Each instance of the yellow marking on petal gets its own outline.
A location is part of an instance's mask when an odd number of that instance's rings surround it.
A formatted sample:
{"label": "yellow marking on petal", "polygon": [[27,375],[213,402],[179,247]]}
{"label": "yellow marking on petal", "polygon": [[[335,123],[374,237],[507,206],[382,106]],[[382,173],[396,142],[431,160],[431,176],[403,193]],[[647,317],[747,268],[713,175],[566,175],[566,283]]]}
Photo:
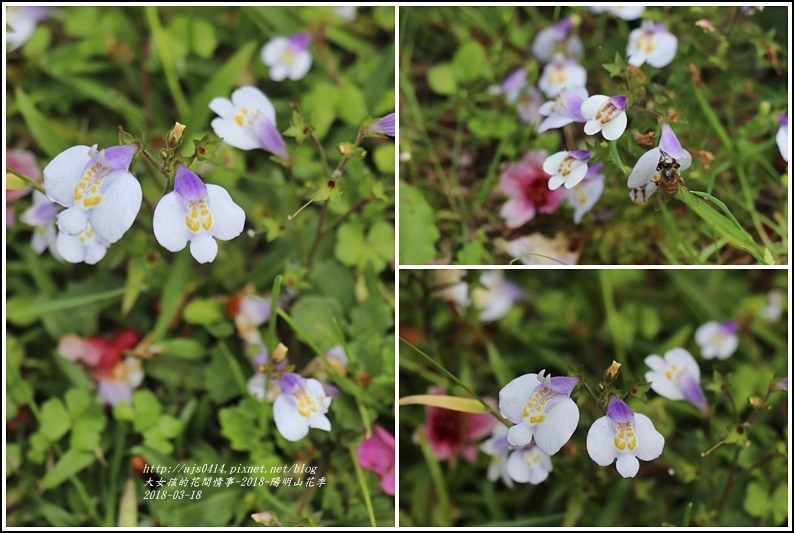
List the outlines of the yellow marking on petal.
{"label": "yellow marking on petal", "polygon": [[302,389],[292,394],[297,403],[299,414],[305,418],[310,417],[314,413],[318,412],[318,408],[316,403],[306,389]]}
{"label": "yellow marking on petal", "polygon": [[633,438],[629,440],[628,444],[629,450],[634,450],[636,446],[636,439]]}
{"label": "yellow marking on petal", "polygon": [[78,200],[82,199],[82,195],[79,190],[76,189],[74,195],[74,200],[76,201],[80,201]]}
{"label": "yellow marking on petal", "polygon": [[94,196],[96,197],[86,198],[83,203],[83,204],[86,208],[95,206],[101,202],[102,198],[101,196]]}
{"label": "yellow marking on petal", "polygon": [[544,419],[545,421],[545,416],[541,415],[537,415],[539,416],[534,416],[530,417],[530,423],[534,424],[542,422]]}
{"label": "yellow marking on petal", "polygon": [[239,115],[236,115],[235,118],[235,122],[242,127],[244,120],[243,116]]}
{"label": "yellow marking on petal", "polygon": [[623,440],[618,437],[614,438],[614,443],[617,448],[622,452],[625,448],[625,444]]}
{"label": "yellow marking on petal", "polygon": [[189,228],[194,232],[198,231],[200,226],[198,222],[194,218],[188,217],[186,219],[186,223]]}
{"label": "yellow marking on petal", "polygon": [[208,218],[205,218],[202,224],[205,230],[209,231],[212,225],[212,218],[210,217],[206,217]]}

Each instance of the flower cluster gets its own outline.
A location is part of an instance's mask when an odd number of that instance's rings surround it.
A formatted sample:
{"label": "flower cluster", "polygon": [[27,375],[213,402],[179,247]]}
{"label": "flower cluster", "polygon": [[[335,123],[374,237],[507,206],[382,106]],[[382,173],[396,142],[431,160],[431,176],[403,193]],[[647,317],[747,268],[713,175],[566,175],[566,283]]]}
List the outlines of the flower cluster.
{"label": "flower cluster", "polygon": [[[509,486],[509,481],[536,483],[545,480],[552,468],[550,457],[558,452],[573,435],[579,420],[579,409],[570,396],[576,386],[581,383],[581,378],[564,376],[550,377],[543,371],[537,374],[527,374],[514,379],[499,392],[499,409],[502,416],[514,424],[505,433],[501,430],[483,445],[483,450],[493,457],[488,479],[494,479],[501,476]],[[602,467],[617,461],[618,472],[624,477],[634,477],[640,468],[638,460],[651,461],[662,453],[664,439],[646,416],[632,411],[624,401],[610,394],[606,415],[593,422],[587,436],[587,450],[592,459]]]}
{"label": "flower cluster", "polygon": [[503,271],[499,270],[484,271],[479,278],[480,285],[469,290],[468,282],[461,281],[466,272],[462,270],[435,270],[435,276],[436,295],[454,303],[461,311],[472,305],[478,313],[479,320],[483,322],[492,322],[500,319],[512,308],[513,304],[523,298],[523,291],[514,283],[505,278]]}

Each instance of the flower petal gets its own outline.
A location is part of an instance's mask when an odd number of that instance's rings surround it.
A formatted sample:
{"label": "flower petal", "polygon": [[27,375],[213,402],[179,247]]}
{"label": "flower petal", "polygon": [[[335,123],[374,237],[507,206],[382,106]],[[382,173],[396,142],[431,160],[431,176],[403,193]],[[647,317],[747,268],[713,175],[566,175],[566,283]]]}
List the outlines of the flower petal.
{"label": "flower petal", "polygon": [[588,432],[586,443],[587,450],[592,460],[601,466],[608,466],[616,459],[616,448],[614,444],[614,435],[611,421],[606,415],[594,421]]}
{"label": "flower petal", "polygon": [[310,428],[320,429],[326,431],[331,431],[332,428],[331,423],[327,416],[323,413],[315,413],[307,421]]}
{"label": "flower petal", "polygon": [[259,142],[251,128],[243,127],[239,126],[233,119],[216,118],[211,121],[211,126],[216,135],[229,145],[242,150],[249,150],[261,148]]}
{"label": "flower petal", "polygon": [[43,183],[48,197],[52,200],[66,207],[73,206],[75,187],[82,176],[87,166],[91,161],[89,154],[90,146],[79,145],[70,148],[60,153],[43,169],[44,181]]}
{"label": "flower petal", "polygon": [[214,97],[209,104],[209,108],[223,119],[232,119],[236,113],[236,109],[230,99],[219,97]]}
{"label": "flower petal", "polygon": [[509,198],[500,210],[500,215],[505,221],[505,225],[509,228],[517,228],[534,219],[536,212],[535,206],[528,203],[522,199],[514,198]]}
{"label": "flower petal", "polygon": [[665,32],[655,34],[653,38],[655,48],[653,52],[647,56],[647,60],[648,64],[656,68],[661,68],[666,66],[672,62],[676,54],[678,41],[674,35]]}
{"label": "flower petal", "polygon": [[84,231],[85,231],[88,225],[88,217],[85,211],[76,207],[71,207],[61,212],[57,217],[57,223],[60,231],[69,235],[78,235]]}
{"label": "flower petal", "polygon": [[627,478],[631,478],[635,477],[639,469],[639,461],[634,455],[628,454],[620,454],[617,458],[616,468],[622,477]]}
{"label": "flower petal", "polygon": [[648,461],[658,458],[662,453],[665,441],[664,437],[655,428],[651,420],[646,416],[639,413],[635,413],[635,432],[637,443],[634,452],[638,458],[643,460]]}
{"label": "flower petal", "polygon": [[526,424],[520,423],[508,429],[508,442],[514,446],[519,447],[527,446],[532,441],[533,433],[531,428]]}
{"label": "flower petal", "polygon": [[243,231],[246,217],[243,209],[233,201],[228,192],[222,187],[211,184],[206,185],[209,205],[212,211],[213,221],[211,229],[211,233],[215,238],[226,241],[237,237]]}
{"label": "flower petal", "polygon": [[565,185],[566,189],[571,189],[580,183],[584,178],[587,173],[588,167],[586,164],[580,164],[573,168],[565,181]]}
{"label": "flower petal", "polygon": [[85,257],[84,262],[89,265],[93,265],[99,262],[106,255],[107,247],[101,244],[95,242],[85,246]]}
{"label": "flower petal", "polygon": [[293,441],[297,441],[305,437],[309,431],[309,426],[306,419],[298,413],[297,409],[292,400],[281,393],[276,399],[273,405],[273,416],[277,429],[286,440]]}
{"label": "flower petal", "polygon": [[659,148],[653,148],[641,156],[635,165],[628,178],[627,185],[630,188],[636,188],[647,183],[652,183],[652,178],[655,173],[661,154]]}
{"label": "flower petal", "polygon": [[665,359],[668,364],[673,364],[687,370],[698,382],[700,378],[700,368],[693,356],[686,350],[682,348],[674,348],[665,353]]}
{"label": "flower petal", "polygon": [[547,454],[552,455],[556,454],[571,437],[578,424],[579,418],[579,412],[578,408],[571,398],[558,395],[559,400],[552,410],[548,412],[545,419],[534,426],[534,437],[538,448]]}
{"label": "flower petal", "polygon": [[190,248],[191,255],[201,264],[214,261],[217,255],[218,249],[218,244],[212,236],[205,234],[192,237]]}
{"label": "flower petal", "polygon": [[139,182],[133,175],[124,170],[117,170],[109,173],[105,180],[109,185],[102,195],[102,200],[90,210],[88,216],[97,235],[109,243],[117,242],[132,225],[140,209],[142,198],[142,190]]}
{"label": "flower petal", "polygon": [[182,250],[186,245],[191,235],[185,221],[185,214],[180,197],[177,193],[172,192],[165,195],[157,205],[154,212],[153,227],[154,234],[159,244],[171,252],[176,252]]}
{"label": "flower petal", "polygon": [[623,133],[627,126],[627,116],[625,112],[620,112],[602,128],[602,135],[607,140],[617,140]]}
{"label": "flower petal", "polygon": [[296,55],[290,69],[289,78],[294,81],[302,79],[309,71],[312,65],[312,56],[310,52],[306,51]]}
{"label": "flower petal", "polygon": [[244,108],[256,109],[262,113],[266,119],[275,124],[276,122],[276,115],[274,106],[264,93],[256,87],[250,86],[243,86],[232,92],[232,102],[237,109]]}
{"label": "flower petal", "polygon": [[534,391],[538,387],[537,374],[533,373],[528,373],[514,379],[501,389],[499,395],[499,410],[502,416],[517,424],[523,421],[523,410]]}
{"label": "flower petal", "polygon": [[609,96],[597,94],[591,96],[582,102],[580,109],[582,116],[587,119],[594,119],[601,108],[609,99]]}

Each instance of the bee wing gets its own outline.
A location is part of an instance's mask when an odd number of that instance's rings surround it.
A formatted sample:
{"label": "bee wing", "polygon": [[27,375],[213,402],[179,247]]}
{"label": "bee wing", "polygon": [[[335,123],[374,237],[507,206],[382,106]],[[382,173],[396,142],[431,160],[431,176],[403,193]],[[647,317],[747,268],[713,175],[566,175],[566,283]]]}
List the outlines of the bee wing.
{"label": "bee wing", "polygon": [[[652,178],[657,172],[656,168],[659,162],[661,155],[659,148],[654,148],[642,155],[638,160],[628,178],[627,185],[630,188],[637,188],[647,183],[652,183]],[[690,160],[691,163],[691,155]]]}

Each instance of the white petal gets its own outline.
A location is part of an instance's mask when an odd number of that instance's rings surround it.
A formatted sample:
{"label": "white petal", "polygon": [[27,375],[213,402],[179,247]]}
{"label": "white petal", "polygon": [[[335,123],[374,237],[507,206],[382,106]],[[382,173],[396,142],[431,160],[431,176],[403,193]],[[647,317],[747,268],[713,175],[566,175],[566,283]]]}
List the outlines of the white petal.
{"label": "white petal", "polygon": [[273,406],[273,416],[277,429],[285,439],[295,442],[301,439],[307,435],[309,431],[309,426],[306,419],[298,413],[297,408],[291,403],[289,399],[282,394],[277,397]]}
{"label": "white petal", "polygon": [[517,447],[527,446],[532,440],[532,430],[526,423],[525,425],[523,422],[509,428],[507,437],[510,444]]}
{"label": "white petal", "polygon": [[515,423],[521,422],[523,418],[523,411],[528,401],[539,384],[537,380],[537,374],[533,373],[529,373],[514,379],[499,391],[499,410],[502,416]]}
{"label": "white petal", "polygon": [[584,178],[587,173],[588,168],[588,164],[580,164],[573,168],[568,176],[565,180],[565,185],[566,189],[571,189],[580,183]]}
{"label": "white petal", "polygon": [[611,420],[607,416],[603,416],[595,421],[589,429],[586,441],[587,450],[592,460],[601,466],[606,466],[611,464],[616,458],[616,448],[614,444],[614,437]]}
{"label": "white petal", "polygon": [[321,413],[317,413],[309,418],[308,423],[309,427],[319,429],[326,431],[331,431],[332,427],[330,421],[325,414]]}
{"label": "white petal", "polygon": [[263,47],[261,51],[261,59],[266,65],[270,66],[281,63],[281,56],[284,50],[288,47],[289,43],[288,39],[282,36],[278,36],[267,42]]}
{"label": "white petal", "polygon": [[620,454],[617,458],[616,467],[621,476],[625,478],[631,478],[635,477],[639,469],[639,461],[634,455],[626,454]]}
{"label": "white petal", "polygon": [[664,374],[650,371],[645,373],[645,380],[651,383],[651,389],[659,395],[671,400],[680,400],[684,399],[683,392],[679,383],[667,378]]}
{"label": "white petal", "polygon": [[593,119],[585,123],[584,130],[585,134],[590,135],[594,135],[602,130],[602,124],[597,120]]}
{"label": "white petal", "polygon": [[278,82],[282,81],[288,77],[289,71],[288,67],[282,64],[278,64],[271,66],[269,74],[272,80]]}
{"label": "white petal", "polygon": [[646,54],[638,52],[634,52],[628,51],[629,54],[627,63],[632,66],[636,67],[640,67],[645,63],[646,59]]}
{"label": "white petal", "polygon": [[650,367],[654,372],[663,373],[666,369],[668,365],[666,361],[661,356],[653,354],[646,357],[644,361],[646,365]]}
{"label": "white petal", "polygon": [[653,148],[641,156],[630,173],[627,183],[627,187],[632,188],[640,187],[643,184],[651,182],[653,175],[657,172],[656,169],[661,155],[659,148]]}
{"label": "white petal", "polygon": [[176,252],[182,250],[186,245],[191,235],[186,224],[186,216],[179,196],[174,191],[165,195],[157,205],[154,212],[153,225],[154,234],[159,244],[171,252]]}
{"label": "white petal", "polygon": [[222,187],[211,184],[207,184],[207,192],[209,205],[212,213],[213,221],[211,229],[211,234],[216,238],[223,240],[229,240],[235,238],[243,231],[245,220],[245,213],[243,209],[234,202],[228,192]]}
{"label": "white petal", "polygon": [[562,186],[564,183],[564,179],[559,175],[554,175],[549,179],[548,186],[550,190],[555,190]]}
{"label": "white petal", "polygon": [[561,163],[568,157],[569,153],[566,151],[562,151],[551,155],[544,160],[542,167],[545,172],[550,175],[555,175]]}
{"label": "white petal", "polygon": [[43,170],[44,179],[43,183],[48,197],[52,200],[66,207],[73,206],[75,188],[91,158],[89,154],[90,147],[81,145],[69,148],[55,157]]}
{"label": "white petal", "polygon": [[609,98],[608,96],[602,95],[592,95],[584,101],[579,109],[585,118],[592,119],[595,117],[600,109]]}
{"label": "white petal", "polygon": [[209,105],[211,110],[222,118],[232,119],[236,113],[236,109],[230,99],[221,97],[217,97],[212,99]]}
{"label": "white petal", "polygon": [[249,150],[261,148],[252,128],[239,126],[232,117],[228,119],[220,118],[216,118],[212,120],[211,125],[216,135],[224,140],[228,144],[236,148],[243,150]]}
{"label": "white petal", "polygon": [[554,114],[548,117],[542,121],[538,129],[538,133],[542,133],[551,129],[556,129],[571,123],[575,121],[572,117]]}
{"label": "white petal", "polygon": [[290,70],[289,78],[292,80],[301,80],[308,72],[312,65],[312,57],[310,51],[305,51],[297,55]]}
{"label": "white petal", "polygon": [[66,261],[72,263],[80,263],[84,261],[86,253],[83,245],[77,237],[60,232],[56,239],[56,248],[61,257]]}
{"label": "white petal", "polygon": [[88,220],[87,213],[83,210],[75,206],[65,210],[58,215],[56,220],[60,231],[69,235],[78,235],[84,231],[88,225]]}
{"label": "white petal", "polygon": [[625,112],[621,112],[602,128],[602,134],[604,138],[611,141],[619,138],[625,130],[627,126],[627,116]]}
{"label": "white petal", "polygon": [[93,265],[97,263],[106,255],[107,247],[103,245],[96,242],[85,245],[84,249],[85,258],[84,260],[86,264]]}
{"label": "white petal", "polygon": [[665,441],[664,437],[657,431],[648,417],[639,413],[635,413],[635,433],[637,444],[634,452],[638,458],[647,461],[655,459],[661,455]]}
{"label": "white petal", "polygon": [[668,364],[673,364],[687,370],[696,380],[700,381],[700,369],[694,357],[686,350],[682,348],[675,348],[665,353],[665,359]]}
{"label": "white petal", "polygon": [[566,442],[570,439],[578,424],[579,418],[579,411],[574,401],[568,397],[564,397],[551,410],[546,413],[546,418],[540,423],[535,425],[534,430],[534,437],[538,448],[542,451],[549,455],[553,455],[559,451]]}
{"label": "white petal", "polygon": [[243,86],[236,90],[232,94],[232,102],[237,109],[244,108],[255,109],[263,113],[266,119],[275,124],[276,120],[275,109],[271,102],[263,92],[257,88],[252,86]]}
{"label": "white petal", "polygon": [[101,202],[89,210],[88,217],[96,234],[106,241],[111,244],[119,240],[132,225],[140,209],[142,198],[142,192],[140,184],[136,178],[127,171],[119,170],[110,173],[105,179],[110,185],[103,193]]}
{"label": "white petal", "polygon": [[217,255],[218,249],[218,245],[214,238],[206,234],[202,234],[192,238],[190,246],[190,252],[197,261],[202,264],[214,261]]}
{"label": "white petal", "polygon": [[655,50],[647,56],[647,60],[648,64],[656,68],[661,68],[667,66],[675,57],[677,49],[677,38],[673,35],[669,33],[655,34],[654,41]]}

